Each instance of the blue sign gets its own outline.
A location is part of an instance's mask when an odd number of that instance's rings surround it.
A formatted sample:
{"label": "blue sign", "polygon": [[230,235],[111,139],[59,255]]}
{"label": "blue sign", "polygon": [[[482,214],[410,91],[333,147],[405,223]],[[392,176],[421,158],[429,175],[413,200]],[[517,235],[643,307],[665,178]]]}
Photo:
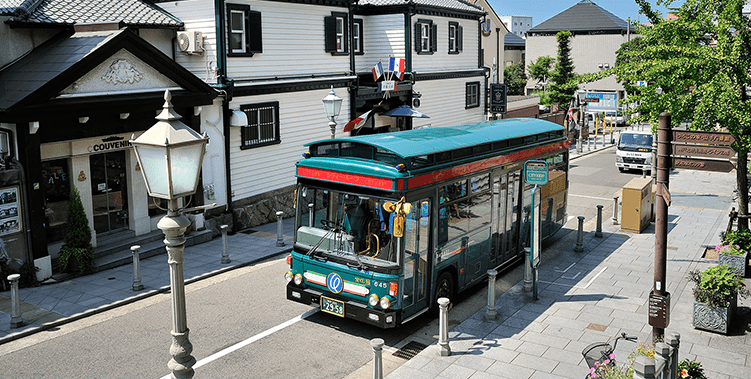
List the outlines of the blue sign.
{"label": "blue sign", "polygon": [[525,181],[527,184],[538,185],[544,185],[548,183],[548,166],[546,161],[536,161],[526,161],[524,171]]}
{"label": "blue sign", "polygon": [[330,273],[327,277],[327,281],[326,279],[328,289],[333,293],[341,293],[343,289],[343,281],[341,277],[336,273]]}

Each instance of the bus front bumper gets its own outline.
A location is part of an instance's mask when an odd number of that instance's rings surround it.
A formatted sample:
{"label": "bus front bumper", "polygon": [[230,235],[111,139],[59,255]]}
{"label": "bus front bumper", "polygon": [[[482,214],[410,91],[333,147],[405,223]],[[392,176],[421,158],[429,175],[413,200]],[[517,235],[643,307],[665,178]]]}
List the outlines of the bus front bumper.
{"label": "bus front bumper", "polygon": [[[364,305],[349,301],[344,301],[344,317],[354,319],[358,321],[384,328],[393,328],[400,324],[401,313],[397,310],[391,311],[387,311],[370,308]],[[287,284],[287,299],[308,305],[315,304],[320,308],[320,299],[322,295],[327,295],[310,289],[303,289],[295,286],[291,283]]]}

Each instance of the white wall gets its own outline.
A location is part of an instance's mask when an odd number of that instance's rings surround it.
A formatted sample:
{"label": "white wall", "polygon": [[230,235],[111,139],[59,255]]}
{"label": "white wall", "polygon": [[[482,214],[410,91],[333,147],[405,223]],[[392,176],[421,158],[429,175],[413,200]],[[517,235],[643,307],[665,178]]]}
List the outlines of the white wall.
{"label": "white wall", "polygon": [[363,41],[364,55],[356,55],[356,72],[369,71],[379,60],[381,60],[385,70],[388,69],[389,55],[399,58],[405,58],[405,47],[404,18],[404,14],[393,14],[391,15],[385,15],[363,16],[355,15],[355,18],[363,18]]}
{"label": "white wall", "polygon": [[[485,91],[485,83],[483,75],[476,77],[423,81],[416,82],[414,89],[422,93],[420,111],[431,118],[415,118],[412,127],[417,128],[427,125],[435,127],[451,126],[475,122],[484,121],[484,107],[485,99],[483,95]],[[480,107],[465,109],[466,82],[480,82]]]}
{"label": "white wall", "polygon": [[[308,151],[304,144],[330,137],[330,132],[321,101],[331,89],[316,90],[234,98],[229,108],[239,109],[241,105],[275,101],[279,101],[279,114],[281,143],[241,151],[241,127],[230,127],[230,154],[233,201],[260,194],[294,184],[296,180],[295,173],[295,164],[301,157],[302,153]],[[337,137],[343,136],[343,126],[348,122],[349,96],[344,88],[335,88],[336,93],[344,99],[336,133]]]}
{"label": "white wall", "polygon": [[0,68],[11,62],[32,50],[64,29],[61,28],[12,28],[4,22],[11,18],[8,16],[0,16]]}
{"label": "white wall", "polygon": [[[412,36],[409,45],[412,50],[412,70],[416,72],[442,72],[454,70],[469,69],[478,68],[478,56],[479,52],[478,41],[479,25],[478,20],[472,20],[420,15],[416,15],[412,17],[411,33],[414,33],[414,23],[419,19],[425,19],[432,20],[437,27],[437,51],[432,54],[418,54],[414,50],[414,36]],[[463,28],[463,51],[459,54],[448,54],[448,21],[458,22]]]}

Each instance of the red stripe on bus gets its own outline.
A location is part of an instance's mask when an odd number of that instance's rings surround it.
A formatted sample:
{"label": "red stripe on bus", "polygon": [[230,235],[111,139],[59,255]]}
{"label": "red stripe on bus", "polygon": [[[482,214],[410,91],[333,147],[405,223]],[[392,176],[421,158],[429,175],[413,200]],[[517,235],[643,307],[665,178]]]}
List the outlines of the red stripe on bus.
{"label": "red stripe on bus", "polygon": [[393,181],[390,179],[380,178],[361,174],[347,173],[329,170],[304,167],[298,167],[298,176],[313,179],[324,180],[334,182],[350,184],[365,187],[382,189],[392,191],[393,189]]}
{"label": "red stripe on bus", "polygon": [[516,152],[508,155],[500,156],[477,162],[470,163],[463,165],[432,173],[426,174],[409,179],[408,188],[413,189],[426,185],[439,182],[494,167],[508,163],[519,161],[550,152],[564,148],[568,148],[570,144],[569,140],[555,144],[537,147],[532,149]]}

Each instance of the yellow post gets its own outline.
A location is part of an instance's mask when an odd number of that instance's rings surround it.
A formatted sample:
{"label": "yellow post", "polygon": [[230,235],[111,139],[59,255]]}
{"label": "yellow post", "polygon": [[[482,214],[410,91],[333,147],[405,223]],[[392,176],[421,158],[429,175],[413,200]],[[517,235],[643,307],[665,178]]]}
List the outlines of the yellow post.
{"label": "yellow post", "polygon": [[599,114],[595,119],[594,125],[595,131],[595,139],[596,139],[598,134],[599,118]]}
{"label": "yellow post", "polygon": [[612,137],[613,131],[613,124],[614,120],[613,122],[614,117],[612,116],[611,115],[610,130],[610,134]]}

